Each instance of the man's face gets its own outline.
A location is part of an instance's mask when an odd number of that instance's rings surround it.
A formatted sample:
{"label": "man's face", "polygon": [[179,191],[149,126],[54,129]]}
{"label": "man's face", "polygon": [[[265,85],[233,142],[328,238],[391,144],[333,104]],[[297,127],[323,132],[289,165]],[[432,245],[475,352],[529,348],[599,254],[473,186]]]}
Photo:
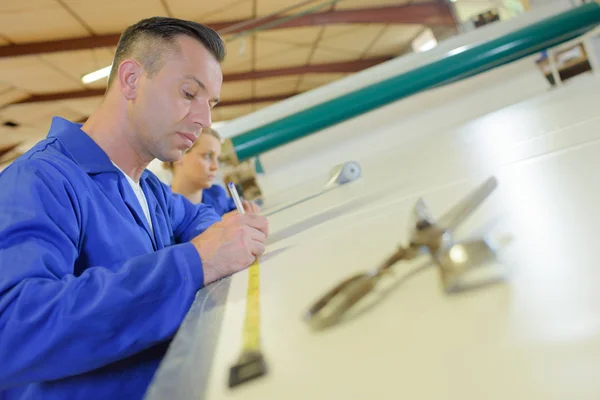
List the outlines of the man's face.
{"label": "man's face", "polygon": [[176,164],[175,173],[183,175],[184,179],[193,184],[196,189],[203,189],[211,187],[213,183],[219,168],[218,159],[221,153],[221,143],[217,138],[208,133],[204,133],[199,136],[197,142],[191,150],[185,153],[181,159]]}
{"label": "man's face", "polygon": [[222,83],[222,74],[219,63],[205,47],[195,39],[185,36],[180,36],[177,41],[181,50],[172,52],[159,71],[150,77],[144,72],[140,77],[134,99],[129,104],[128,114],[133,126],[134,136],[133,140],[139,141],[139,148],[144,152],[143,156],[152,159],[157,158],[162,161],[177,161],[190,148],[197,139],[202,128],[211,126],[211,110],[218,101]]}

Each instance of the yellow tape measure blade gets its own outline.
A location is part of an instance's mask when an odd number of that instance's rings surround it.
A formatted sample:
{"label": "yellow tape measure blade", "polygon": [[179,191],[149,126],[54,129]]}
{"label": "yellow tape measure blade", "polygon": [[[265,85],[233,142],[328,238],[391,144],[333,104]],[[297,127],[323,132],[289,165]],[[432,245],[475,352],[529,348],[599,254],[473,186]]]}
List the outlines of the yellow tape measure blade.
{"label": "yellow tape measure blade", "polygon": [[253,352],[251,353],[243,353],[240,357],[237,363],[230,368],[229,383],[229,387],[232,388],[246,382],[262,376],[267,373],[267,367],[263,355],[260,353]]}
{"label": "yellow tape measure blade", "polygon": [[267,369],[266,363],[260,349],[260,281],[259,264],[257,260],[248,268],[248,285],[246,303],[246,312],[243,333],[243,345],[242,352],[236,364],[230,368],[229,381],[229,387],[231,388],[266,374]]}

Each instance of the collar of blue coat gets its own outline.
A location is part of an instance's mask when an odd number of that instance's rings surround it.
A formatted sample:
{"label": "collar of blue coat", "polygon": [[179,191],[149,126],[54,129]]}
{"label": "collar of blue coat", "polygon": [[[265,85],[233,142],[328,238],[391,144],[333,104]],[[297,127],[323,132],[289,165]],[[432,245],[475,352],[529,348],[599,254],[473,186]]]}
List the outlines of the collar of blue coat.
{"label": "collar of blue coat", "polygon": [[[81,130],[82,124],[72,122],[60,117],[54,116],[51,125],[47,138],[56,138],[61,142],[73,158],[86,173],[90,174],[106,172],[119,172],[103,149],[85,132]],[[149,172],[146,169],[140,178],[145,178]]]}

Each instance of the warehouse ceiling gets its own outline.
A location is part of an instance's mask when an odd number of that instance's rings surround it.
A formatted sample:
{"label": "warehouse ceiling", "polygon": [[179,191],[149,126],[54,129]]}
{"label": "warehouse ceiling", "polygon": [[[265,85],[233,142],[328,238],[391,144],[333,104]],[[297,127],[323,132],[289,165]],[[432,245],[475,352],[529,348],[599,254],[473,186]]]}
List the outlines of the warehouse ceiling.
{"label": "warehouse ceiling", "polygon": [[0,2],[0,149],[9,149],[0,153],[0,163],[6,162],[15,151],[14,145],[28,146],[46,135],[52,116],[58,115],[77,121],[84,121],[100,103],[106,84],[106,78],[87,84],[82,83],[82,76],[111,64],[114,51],[121,31],[142,18],[159,15],[189,19],[207,24],[220,32],[227,44],[227,56],[223,64],[224,82],[221,95],[222,102],[214,110],[213,121],[226,121],[252,112],[278,101],[323,85],[412,50],[411,41],[427,27],[444,36],[456,34],[456,20],[451,1],[441,0],[222,0],[212,2],[196,0],[21,0]]}

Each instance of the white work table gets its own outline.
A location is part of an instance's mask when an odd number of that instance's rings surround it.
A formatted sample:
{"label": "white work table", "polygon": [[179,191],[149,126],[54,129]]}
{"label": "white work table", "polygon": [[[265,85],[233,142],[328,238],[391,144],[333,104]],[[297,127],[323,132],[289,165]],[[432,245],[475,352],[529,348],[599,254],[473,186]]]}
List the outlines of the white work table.
{"label": "white work table", "polygon": [[[263,351],[269,368],[268,375],[230,390],[227,385],[229,369],[240,353],[247,280],[246,270],[201,290],[152,385],[147,398],[224,399],[439,399],[600,399],[600,139],[600,79],[588,75],[530,100],[492,113],[459,127],[412,140],[375,157],[359,161],[364,173],[360,179],[269,217],[272,235],[261,263],[261,330]],[[302,318],[308,307],[327,290],[351,274],[374,267],[408,239],[411,212],[418,197],[423,197],[437,217],[492,174],[498,179],[498,188],[461,228],[458,237],[484,231],[504,243],[499,253],[499,265],[509,269],[505,282],[453,295],[443,293],[437,268],[427,256],[395,266],[394,284],[360,314],[324,331],[313,331]]]}

